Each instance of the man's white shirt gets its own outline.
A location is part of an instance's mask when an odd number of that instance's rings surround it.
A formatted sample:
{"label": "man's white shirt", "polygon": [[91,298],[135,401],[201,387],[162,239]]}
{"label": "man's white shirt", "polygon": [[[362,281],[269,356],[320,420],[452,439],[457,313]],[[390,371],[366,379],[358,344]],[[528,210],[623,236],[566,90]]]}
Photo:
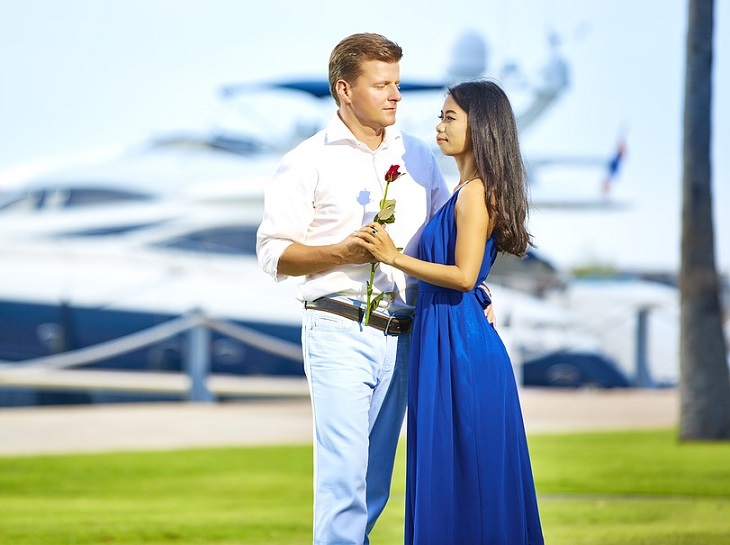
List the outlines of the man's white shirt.
{"label": "man's white shirt", "polygon": [[[450,195],[433,154],[423,142],[401,132],[394,127],[387,127],[382,144],[374,151],[358,140],[336,114],[326,128],[302,143],[284,156],[265,192],[265,208],[257,239],[257,255],[262,268],[277,281],[287,279],[277,271],[279,258],[287,247],[295,242],[311,246],[319,246],[337,243],[373,219],[378,212],[385,188],[385,174],[392,165],[398,165],[405,174],[390,184],[387,197],[396,201],[394,222],[387,225],[387,230],[396,245],[409,255],[416,255],[418,239],[426,223]],[[310,301],[320,297],[337,295],[360,301],[366,301],[366,285],[370,275],[370,264],[344,266],[303,277],[300,286],[300,300]],[[397,295],[390,309],[411,308],[415,305],[416,281],[408,278],[399,270],[380,263],[376,268],[373,294],[391,290]]]}

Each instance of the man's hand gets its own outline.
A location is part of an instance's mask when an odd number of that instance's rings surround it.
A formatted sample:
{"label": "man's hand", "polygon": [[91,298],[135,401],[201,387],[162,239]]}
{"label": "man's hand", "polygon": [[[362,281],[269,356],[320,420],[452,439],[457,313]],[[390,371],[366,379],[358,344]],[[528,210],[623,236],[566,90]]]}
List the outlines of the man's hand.
{"label": "man's hand", "polygon": [[344,252],[348,257],[347,262],[351,264],[364,264],[377,261],[371,253],[371,252],[367,250],[358,236],[354,232],[341,242],[344,248]]}
{"label": "man's hand", "polygon": [[392,264],[394,258],[400,254],[394,243],[387,232],[384,225],[376,222],[372,222],[367,224],[353,234],[356,237],[360,239],[360,245],[367,249],[371,254],[374,260],[388,264]]}

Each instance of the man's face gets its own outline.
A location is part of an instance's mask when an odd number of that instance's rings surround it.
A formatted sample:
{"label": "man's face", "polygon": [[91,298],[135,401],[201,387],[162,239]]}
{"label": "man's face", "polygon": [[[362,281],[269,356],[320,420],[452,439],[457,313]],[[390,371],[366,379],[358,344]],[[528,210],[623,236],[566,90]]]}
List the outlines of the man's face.
{"label": "man's face", "polygon": [[396,111],[397,103],[402,99],[398,88],[400,83],[399,64],[373,60],[362,62],[362,73],[350,87],[350,96],[352,110],[360,124],[377,131],[394,124],[396,120]]}

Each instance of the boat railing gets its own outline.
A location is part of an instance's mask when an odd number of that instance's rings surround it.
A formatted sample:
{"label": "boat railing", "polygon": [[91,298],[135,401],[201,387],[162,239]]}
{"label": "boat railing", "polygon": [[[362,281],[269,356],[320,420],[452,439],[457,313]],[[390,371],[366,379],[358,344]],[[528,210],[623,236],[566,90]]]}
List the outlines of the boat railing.
{"label": "boat railing", "polygon": [[[217,376],[211,374],[211,357],[209,348],[212,330],[235,339],[255,348],[296,361],[302,361],[301,346],[227,321],[209,317],[201,310],[195,310],[177,318],[125,336],[80,349],[18,362],[3,362],[0,366],[0,386],[19,386],[42,388],[93,389],[170,392],[183,392],[189,401],[210,402],[216,400],[216,394],[271,396],[299,396],[308,395],[305,379],[297,377],[247,377]],[[184,373],[164,373],[97,370],[79,370],[84,366],[151,346],[185,332],[187,348],[184,352]]]}

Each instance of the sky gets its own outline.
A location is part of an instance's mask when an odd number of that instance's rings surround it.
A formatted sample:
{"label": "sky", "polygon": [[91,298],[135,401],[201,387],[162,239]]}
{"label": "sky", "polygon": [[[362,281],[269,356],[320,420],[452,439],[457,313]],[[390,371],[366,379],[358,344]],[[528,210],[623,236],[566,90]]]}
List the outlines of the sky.
{"label": "sky", "polygon": [[[570,65],[570,88],[537,123],[520,135],[526,157],[609,156],[624,133],[628,151],[612,191],[627,206],[610,211],[533,209],[529,224],[539,251],[560,267],[597,265],[628,269],[676,271],[679,263],[680,233],[682,126],[687,0],[510,0],[453,0],[447,3],[372,0],[357,7],[331,1],[274,0],[254,3],[237,0],[0,0],[0,170],[65,154],[83,154],[93,149],[134,144],[156,134],[185,130],[201,130],[209,126],[221,84],[294,76],[325,76],[329,52],[340,39],[354,32],[379,32],[399,43],[405,52],[401,65],[401,78],[440,78],[445,72],[454,38],[466,30],[483,35],[489,47],[489,73],[496,74],[506,62],[517,62],[527,74],[536,73],[548,57],[547,35],[551,30],[562,36],[561,52]],[[725,216],[730,208],[730,25],[730,5],[716,1],[713,124],[713,181],[717,259],[720,270],[730,275],[730,220]],[[598,190],[602,174],[589,173],[575,183]],[[559,190],[535,185],[534,194]]]}

